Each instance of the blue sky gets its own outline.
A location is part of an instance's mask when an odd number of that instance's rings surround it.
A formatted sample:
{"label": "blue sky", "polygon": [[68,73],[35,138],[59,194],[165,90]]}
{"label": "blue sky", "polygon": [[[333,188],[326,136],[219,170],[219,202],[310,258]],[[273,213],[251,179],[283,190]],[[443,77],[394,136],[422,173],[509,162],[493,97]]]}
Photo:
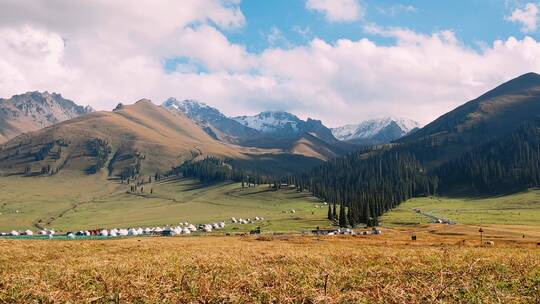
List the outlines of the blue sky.
{"label": "blue sky", "polygon": [[[391,1],[387,0],[369,1],[364,0],[360,2],[363,8],[364,16],[359,20],[351,22],[326,22],[323,13],[307,10],[303,0],[276,0],[272,1],[246,0],[241,2],[240,7],[246,19],[246,27],[225,32],[228,38],[233,42],[245,45],[250,52],[260,52],[269,47],[288,47],[306,44],[312,39],[316,37],[329,41],[334,41],[344,38],[355,40],[366,37],[381,44],[389,44],[393,42],[389,39],[367,33],[363,29],[364,25],[372,23],[385,27],[401,27],[428,34],[443,30],[453,30],[460,41],[472,48],[478,48],[485,44],[489,44],[498,39],[505,39],[510,36],[521,37],[525,35],[519,31],[521,25],[505,20],[505,16],[509,15],[512,9],[519,6],[520,2],[504,0],[463,0],[441,1],[426,0],[406,1]],[[273,44],[268,42],[268,37],[277,29],[283,38]],[[537,37],[537,33],[529,33],[529,36]]]}
{"label": "blue sky", "polygon": [[250,115],[267,110],[285,110],[304,118],[317,118],[332,127],[387,116],[399,116],[426,123],[506,81],[528,72],[540,72],[540,0],[420,0],[414,1],[392,0],[154,0],[76,1],[2,0],[0,7],[0,98],[28,91],[53,91],[84,105],[88,104],[99,110],[111,110],[119,101],[128,104],[147,97],[158,105],[170,97],[199,100],[219,109],[227,115]]}

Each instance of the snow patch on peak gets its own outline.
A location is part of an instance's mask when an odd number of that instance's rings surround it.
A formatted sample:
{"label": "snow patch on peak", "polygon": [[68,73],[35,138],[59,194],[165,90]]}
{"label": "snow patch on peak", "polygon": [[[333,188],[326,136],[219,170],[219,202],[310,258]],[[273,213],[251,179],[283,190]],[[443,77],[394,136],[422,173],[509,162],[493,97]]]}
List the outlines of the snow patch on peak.
{"label": "snow patch on peak", "polygon": [[283,131],[288,131],[294,133],[299,131],[302,121],[296,116],[290,113],[282,111],[265,111],[253,116],[240,116],[231,118],[243,125],[262,132],[267,133],[271,133]]}
{"label": "snow patch on peak", "polygon": [[225,116],[218,110],[209,106],[205,103],[194,100],[188,99],[180,101],[173,97],[171,97],[164,101],[162,105],[163,107],[176,110],[185,114],[189,117],[198,117],[204,114],[208,114],[208,112],[212,112],[212,114],[216,114],[220,116]]}
{"label": "snow patch on peak", "polygon": [[380,118],[367,120],[357,124],[350,124],[340,127],[331,129],[333,135],[337,138],[345,141],[359,139],[369,139],[379,134],[393,123],[395,123],[401,130],[401,136],[407,134],[416,128],[420,128],[422,126],[418,122],[404,118],[387,116]]}

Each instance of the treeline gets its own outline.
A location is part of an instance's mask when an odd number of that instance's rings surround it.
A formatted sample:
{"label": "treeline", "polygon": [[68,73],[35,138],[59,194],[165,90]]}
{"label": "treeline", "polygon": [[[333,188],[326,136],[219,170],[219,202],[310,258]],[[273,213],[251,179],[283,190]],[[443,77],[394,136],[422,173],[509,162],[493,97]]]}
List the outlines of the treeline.
{"label": "treeline", "polygon": [[379,216],[406,200],[412,197],[420,195],[431,195],[437,191],[438,183],[437,178],[429,178],[412,154],[394,151],[390,149],[385,151],[374,151],[369,154],[367,150],[332,160],[314,168],[303,174],[294,176],[263,176],[256,174],[250,174],[234,168],[224,159],[210,157],[194,162],[187,162],[180,166],[172,169],[172,174],[197,178],[206,183],[229,180],[249,185],[254,184],[268,184],[276,189],[285,186],[294,186],[300,191],[308,190],[315,196],[329,203],[328,218],[343,226],[353,226],[360,223],[371,225],[377,225]]}
{"label": "treeline", "polygon": [[195,161],[190,161],[172,169],[171,174],[176,175],[181,175],[185,177],[193,177],[197,178],[203,182],[208,183],[222,181],[228,181],[241,182],[242,186],[246,185],[256,185],[268,183],[271,179],[266,176],[263,176],[257,173],[246,173],[245,171],[236,169],[230,164],[230,160],[210,156],[201,160]]}
{"label": "treeline", "polygon": [[526,123],[521,127],[507,136],[499,140],[495,140],[481,146],[463,155],[456,159],[444,164],[432,173],[439,177],[445,191],[459,186],[482,193],[507,192],[527,188],[540,186],[540,120],[535,121]]}
{"label": "treeline", "polygon": [[[357,152],[344,157],[329,161],[301,175],[294,178],[294,183],[299,190],[308,189],[314,196],[324,199],[329,203],[328,218],[337,222],[342,226],[353,226],[359,223],[364,223],[370,225],[377,225],[377,218],[385,212],[395,207],[402,202],[412,197],[422,195],[431,195],[437,192],[438,184],[437,178],[428,177],[420,164],[412,154],[389,149],[373,153]],[[336,210],[339,204],[339,212]]]}

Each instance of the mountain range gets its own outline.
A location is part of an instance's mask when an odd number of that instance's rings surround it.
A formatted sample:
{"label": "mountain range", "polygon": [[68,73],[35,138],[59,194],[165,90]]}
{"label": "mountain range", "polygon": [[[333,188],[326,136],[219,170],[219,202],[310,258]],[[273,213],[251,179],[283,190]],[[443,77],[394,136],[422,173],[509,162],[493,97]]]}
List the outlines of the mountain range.
{"label": "mountain range", "polygon": [[249,146],[269,147],[283,141],[285,139],[297,138],[302,135],[309,134],[325,142],[335,145],[347,146],[339,141],[363,145],[388,143],[407,134],[421,126],[418,122],[407,119],[390,117],[365,121],[355,125],[349,125],[331,129],[326,127],[321,121],[310,118],[303,120],[293,114],[283,111],[265,111],[252,116],[244,116],[228,117],[218,110],[203,103],[192,100],[186,100],[180,101],[175,98],[169,98],[163,103],[164,107],[182,112],[199,124],[206,130],[208,134],[217,139],[225,142]]}
{"label": "mountain range", "polygon": [[309,155],[323,160],[327,160],[354,150],[355,146],[337,140],[332,134],[331,130],[323,125],[321,121],[312,119],[302,120],[292,114],[285,112],[263,112],[254,116],[228,117],[218,110],[203,103],[191,100],[180,101],[174,98],[169,98],[161,106],[184,114],[193,120],[214,139],[231,144],[264,149],[279,149],[294,154]]}
{"label": "mountain range", "polygon": [[[22,174],[29,175],[52,174],[65,169],[84,171],[88,173],[106,172],[109,177],[135,175],[139,173],[163,172],[186,161],[196,161],[211,155],[227,159],[240,169],[265,174],[291,174],[362,149],[366,151],[359,159],[387,150],[413,155],[428,174],[437,174],[441,181],[448,177],[445,172],[450,172],[475,158],[478,163],[496,163],[501,172],[530,172],[516,165],[516,159],[522,160],[524,155],[530,155],[529,160],[534,158],[536,152],[524,134],[537,134],[533,129],[540,114],[540,74],[529,73],[513,79],[449,112],[422,128],[415,121],[389,117],[331,129],[314,119],[303,120],[288,112],[267,111],[251,116],[228,117],[216,109],[198,101],[169,98],[160,107],[145,98],[132,105],[118,105],[115,110],[94,112],[91,108],[79,106],[57,94],[32,92],[0,100],[3,138],[8,141],[0,146],[0,175]],[[521,150],[498,149],[498,142],[508,142],[518,147],[527,146]],[[530,125],[525,131],[521,129],[524,123]],[[503,156],[492,151],[506,151]],[[490,154],[489,162],[481,157]],[[365,145],[374,145],[366,150]]]}

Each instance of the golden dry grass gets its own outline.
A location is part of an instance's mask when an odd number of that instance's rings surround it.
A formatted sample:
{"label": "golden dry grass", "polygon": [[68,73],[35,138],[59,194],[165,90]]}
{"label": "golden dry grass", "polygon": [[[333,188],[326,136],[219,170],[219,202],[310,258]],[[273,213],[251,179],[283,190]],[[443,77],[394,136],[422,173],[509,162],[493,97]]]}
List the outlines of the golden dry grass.
{"label": "golden dry grass", "polygon": [[106,241],[0,241],[0,302],[37,303],[67,302],[124,303],[380,303],[534,303],[540,299],[540,250],[532,239],[516,243],[508,241],[496,242],[495,247],[479,247],[475,245],[474,236],[438,235],[428,231],[419,232],[419,240],[414,243],[408,242],[409,234],[399,230],[390,230],[380,236],[358,237],[329,237],[323,238],[295,236],[227,237],[136,238]]}

